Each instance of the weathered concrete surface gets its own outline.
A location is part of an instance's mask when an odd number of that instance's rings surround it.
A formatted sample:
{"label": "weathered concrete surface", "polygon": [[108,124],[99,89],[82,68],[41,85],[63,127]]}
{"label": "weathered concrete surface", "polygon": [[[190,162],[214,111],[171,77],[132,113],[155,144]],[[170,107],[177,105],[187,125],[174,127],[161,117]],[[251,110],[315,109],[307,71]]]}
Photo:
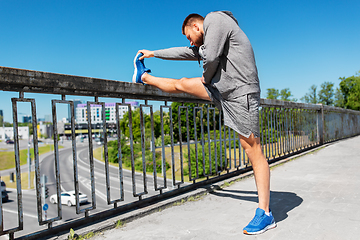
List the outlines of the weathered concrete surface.
{"label": "weathered concrete surface", "polygon": [[192,201],[160,211],[125,224],[123,227],[106,231],[92,239],[100,240],[131,239],[280,239],[360,239],[360,177],[359,173],[360,165],[360,136],[331,144],[324,148],[271,169],[271,205],[278,227],[257,236],[247,236],[242,233],[242,229],[253,216],[257,199],[253,177],[247,178],[237,182],[227,187],[209,194],[197,201]]}
{"label": "weathered concrete surface", "polygon": [[45,72],[4,67],[0,66],[0,90],[7,91],[30,92],[37,93],[60,94],[67,95],[90,96],[102,97],[125,98],[136,99],[159,100],[174,101],[197,102],[208,103],[208,101],[202,100],[188,94],[171,94],[164,92],[153,86],[138,84],[128,82],[100,79],[95,78]]}

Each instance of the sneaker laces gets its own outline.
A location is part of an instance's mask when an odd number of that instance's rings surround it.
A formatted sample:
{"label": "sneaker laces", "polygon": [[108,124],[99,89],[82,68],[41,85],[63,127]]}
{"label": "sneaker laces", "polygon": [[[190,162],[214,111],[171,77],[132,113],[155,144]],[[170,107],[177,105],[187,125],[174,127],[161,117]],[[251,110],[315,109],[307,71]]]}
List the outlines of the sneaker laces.
{"label": "sneaker laces", "polygon": [[262,220],[264,217],[262,216],[255,215],[253,219],[251,220],[250,224],[255,226],[258,225],[259,225],[259,224]]}

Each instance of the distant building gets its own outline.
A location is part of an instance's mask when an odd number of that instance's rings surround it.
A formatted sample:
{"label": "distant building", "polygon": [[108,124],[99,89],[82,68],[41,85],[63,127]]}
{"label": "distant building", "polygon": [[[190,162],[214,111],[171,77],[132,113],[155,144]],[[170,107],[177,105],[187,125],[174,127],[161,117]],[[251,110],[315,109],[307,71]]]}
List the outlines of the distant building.
{"label": "distant building", "polygon": [[52,122],[52,115],[50,114],[46,115],[43,117],[45,118],[44,121],[47,122]]}
{"label": "distant building", "polygon": [[3,114],[3,110],[0,110],[0,115],[2,123],[3,125],[4,123]]}
{"label": "distant building", "polygon": [[23,123],[32,123],[32,116],[28,115],[27,116],[23,116]]}
{"label": "distant building", "polygon": [[[74,113],[76,116],[76,110],[78,105],[83,103],[81,102],[83,101],[76,99],[78,100],[73,100],[74,106]],[[68,108],[68,122],[71,122],[71,108],[69,103]]]}
{"label": "distant building", "polygon": [[[13,127],[0,127],[0,139],[4,140],[7,139],[14,139],[14,131]],[[23,126],[25,127],[18,127],[18,133],[19,139],[28,139],[29,137],[29,127],[27,126]]]}
{"label": "distant building", "polygon": [[48,124],[41,122],[39,122],[41,123],[37,125],[37,131],[38,137],[49,138],[51,138],[53,135],[53,126],[51,124],[47,123]]}
{"label": "distant building", "polygon": [[[88,118],[87,109],[87,104],[78,104],[76,111],[75,117],[76,119],[76,123],[79,124],[87,123]],[[103,122],[102,115],[102,106],[100,105],[91,104],[90,106],[91,114],[91,123],[94,124],[101,123]],[[106,122],[109,123],[116,123],[116,103],[105,103],[105,114]],[[128,110],[128,106],[119,106],[119,119],[122,119],[125,114],[126,114]],[[135,110],[139,107],[139,103],[135,101],[131,102],[126,102],[126,104],[130,104],[131,106],[131,110]]]}

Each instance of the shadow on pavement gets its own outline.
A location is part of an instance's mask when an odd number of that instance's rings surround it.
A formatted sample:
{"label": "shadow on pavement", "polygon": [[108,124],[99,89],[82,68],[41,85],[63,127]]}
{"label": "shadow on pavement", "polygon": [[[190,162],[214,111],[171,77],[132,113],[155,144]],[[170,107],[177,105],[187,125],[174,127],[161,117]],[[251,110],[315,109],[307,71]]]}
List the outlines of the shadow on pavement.
{"label": "shadow on pavement", "polygon": [[[297,207],[303,202],[303,199],[296,194],[291,192],[284,192],[270,191],[270,207],[273,213],[274,219],[275,217],[276,222],[280,222],[288,217],[288,212]],[[221,197],[227,197],[247,201],[258,202],[258,197],[256,191],[249,191],[233,190],[219,189],[214,192],[209,193]]]}

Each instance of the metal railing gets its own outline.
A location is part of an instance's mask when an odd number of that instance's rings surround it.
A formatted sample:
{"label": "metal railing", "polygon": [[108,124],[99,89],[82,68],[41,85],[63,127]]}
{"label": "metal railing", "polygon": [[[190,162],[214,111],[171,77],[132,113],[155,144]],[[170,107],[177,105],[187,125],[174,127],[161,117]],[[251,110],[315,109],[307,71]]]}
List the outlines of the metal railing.
{"label": "metal railing", "polygon": [[[208,102],[186,94],[167,94],[153,87],[130,83],[42,72],[0,67],[0,90],[18,92],[19,98],[12,98],[17,197],[17,215],[18,223],[16,227],[4,229],[4,204],[0,204],[0,235],[9,234],[10,240],[15,237],[24,238],[35,238],[52,234],[118,214],[168,198],[177,194],[251,170],[251,165],[242,148],[238,137],[234,130],[224,126],[221,113]],[[260,116],[260,136],[264,154],[269,162],[276,161],[331,141],[360,134],[360,112],[319,105],[288,102],[276,100],[261,99]],[[91,197],[91,206],[82,209],[79,202],[79,185],[78,150],[75,131],[74,102],[65,98],[72,95],[79,96],[91,96],[95,100],[87,102],[88,122],[88,132],[92,133],[91,112],[90,106],[94,104],[102,106],[102,119],[105,119],[105,103],[98,98],[112,98],[116,102],[117,173],[118,192],[116,197],[112,194],[113,178],[110,173],[108,133],[105,120],[102,124],[102,135],[104,139],[104,148],[103,152],[105,169],[104,175],[107,209],[92,213],[97,209],[96,173],[93,148],[92,136],[88,138],[89,161],[87,166],[89,173]],[[55,98],[51,103],[52,107],[54,142],[55,187],[57,196],[57,216],[48,219],[44,216],[40,177],[40,166],[37,129],[36,99],[25,97],[24,93],[55,94],[61,95],[61,100]],[[38,225],[48,226],[22,237],[21,233],[24,228],[24,211],[21,180],[17,109],[18,102],[30,102],[33,122],[33,139],[35,170],[35,181]],[[59,145],[57,127],[57,104],[69,104],[71,111],[71,156],[73,167],[73,183],[76,199],[76,214],[85,213],[69,223],[59,222],[64,217],[61,202],[61,183],[62,173],[59,166]],[[124,193],[124,159],[123,153],[125,146],[131,150],[127,157],[130,161],[131,195]],[[140,107],[140,122],[134,123],[130,104],[125,103],[127,99],[137,99],[144,102]],[[119,106],[128,106],[128,135],[121,131],[119,112]],[[136,159],[134,127],[140,127],[140,157]],[[154,129],[160,125],[161,150],[159,154],[156,153]],[[155,123],[154,108],[159,107],[161,123]],[[165,146],[164,138],[167,133],[170,137],[169,146]],[[142,171],[136,172],[135,165],[140,163]],[[169,105],[170,102],[179,102],[178,106]],[[146,169],[151,166],[152,176]],[[152,100],[157,104],[149,104]],[[166,157],[168,151],[171,157]],[[168,130],[165,134],[165,125]]]}

